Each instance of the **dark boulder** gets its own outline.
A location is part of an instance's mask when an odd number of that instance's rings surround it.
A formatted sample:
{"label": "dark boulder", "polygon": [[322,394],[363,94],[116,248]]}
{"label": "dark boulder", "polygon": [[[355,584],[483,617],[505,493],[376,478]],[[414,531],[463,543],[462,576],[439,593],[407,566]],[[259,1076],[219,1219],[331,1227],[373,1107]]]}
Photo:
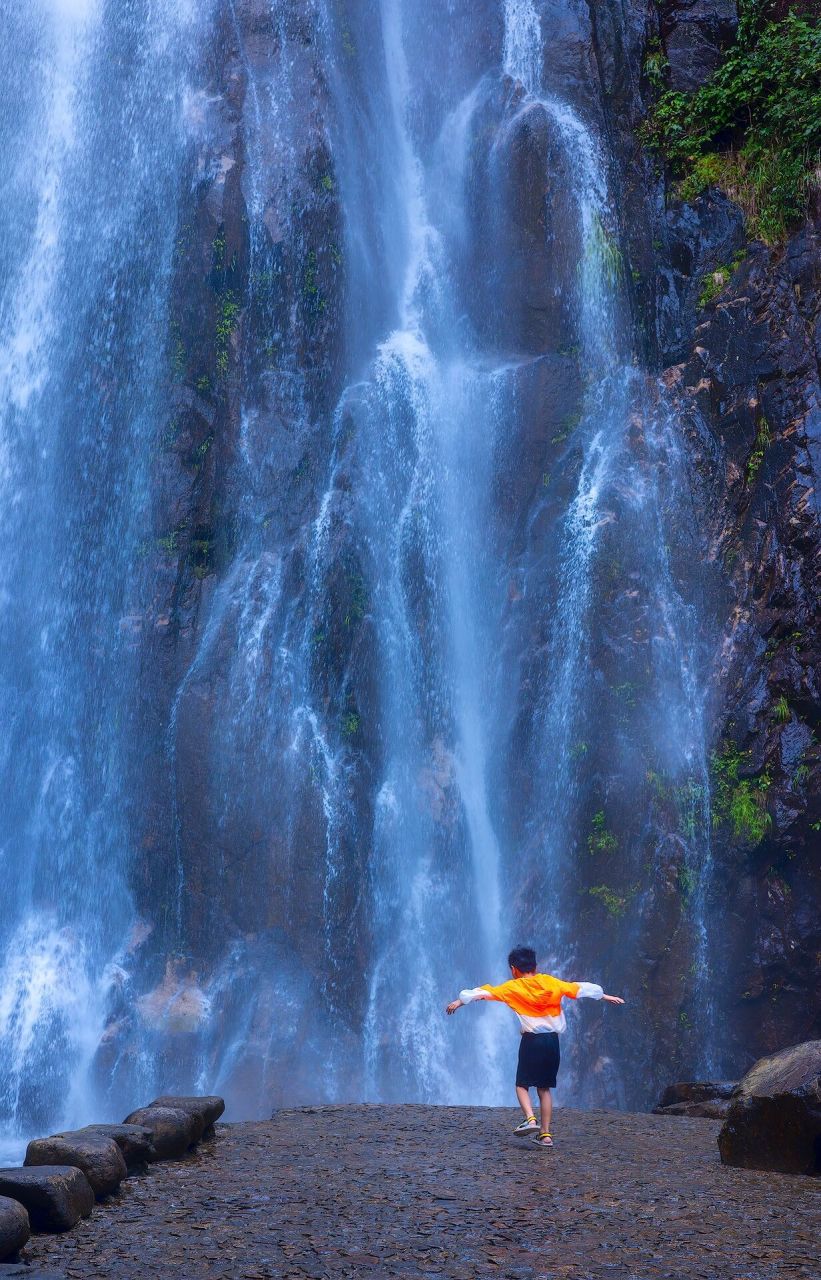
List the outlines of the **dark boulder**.
{"label": "dark boulder", "polygon": [[718,1099],[729,1099],[738,1087],[737,1082],[689,1082],[685,1081],[671,1084],[666,1087],[661,1096],[657,1105],[657,1110],[665,1109],[677,1104],[687,1104],[702,1103]]}
{"label": "dark boulder", "polygon": [[83,1172],[97,1197],[103,1198],[117,1191],[121,1183],[128,1175],[127,1166],[118,1146],[111,1138],[95,1133],[68,1132],[30,1141],[28,1145],[24,1163],[26,1167],[64,1165],[72,1165]]}
{"label": "dark boulder", "polygon": [[86,1126],[77,1132],[78,1136],[84,1134],[99,1134],[108,1138],[115,1142],[122,1155],[129,1173],[142,1168],[158,1158],[154,1147],[152,1131],[144,1126],[125,1124],[99,1124]]}
{"label": "dark boulder", "polygon": [[164,1095],[151,1102],[150,1107],[168,1107],[184,1111],[202,1123],[203,1127],[203,1134],[213,1132],[213,1126],[224,1112],[225,1108],[225,1102],[221,1097],[212,1095],[196,1096],[182,1096]]}
{"label": "dark boulder", "polygon": [[0,1200],[0,1261],[4,1261],[9,1258],[15,1256],[28,1240],[30,1235],[30,1228],[28,1215],[24,1206],[18,1200],[2,1196]]}
{"label": "dark boulder", "polygon": [[697,1102],[680,1102],[664,1107],[658,1106],[653,1109],[653,1114],[717,1120],[724,1120],[731,1104],[729,1099],[715,1098]]}
{"label": "dark boulder", "polygon": [[157,1160],[181,1158],[202,1135],[203,1127],[202,1120],[181,1109],[162,1106],[150,1106],[133,1111],[124,1121],[124,1125],[139,1125],[150,1130]]}
{"label": "dark boulder", "polygon": [[821,1172],[821,1041],[816,1040],[790,1047],[777,1054],[760,1059],[741,1081],[717,1140],[722,1162],[733,1166],[782,1172],[811,1174]]}
{"label": "dark boulder", "polygon": [[0,1196],[7,1196],[19,1202],[27,1210],[32,1232],[61,1232],[69,1230],[82,1218],[91,1215],[95,1201],[94,1193],[84,1173],[78,1167],[61,1165],[5,1168],[0,1169]]}

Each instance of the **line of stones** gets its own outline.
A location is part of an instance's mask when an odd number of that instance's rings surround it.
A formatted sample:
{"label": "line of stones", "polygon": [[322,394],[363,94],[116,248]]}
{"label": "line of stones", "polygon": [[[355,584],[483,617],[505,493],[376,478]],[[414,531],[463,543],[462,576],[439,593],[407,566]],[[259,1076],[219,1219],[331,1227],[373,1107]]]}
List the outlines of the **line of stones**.
{"label": "line of stones", "polygon": [[[118,1190],[122,1181],[132,1174],[146,1172],[149,1165],[157,1161],[180,1159],[203,1139],[214,1135],[214,1124],[224,1111],[224,1099],[214,1096],[188,1097],[165,1095],[128,1115],[122,1124],[99,1124],[30,1141],[22,1167],[0,1168],[0,1264],[15,1260],[33,1232],[65,1232],[90,1215],[96,1200],[103,1200]],[[0,1280],[18,1272],[16,1267],[0,1266]]]}

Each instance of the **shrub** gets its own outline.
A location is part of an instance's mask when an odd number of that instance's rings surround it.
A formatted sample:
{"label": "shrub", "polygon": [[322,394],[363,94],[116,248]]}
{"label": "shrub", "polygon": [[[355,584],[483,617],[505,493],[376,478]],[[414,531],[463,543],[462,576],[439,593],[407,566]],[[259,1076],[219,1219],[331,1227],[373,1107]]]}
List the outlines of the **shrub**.
{"label": "shrub", "polygon": [[721,751],[713,753],[711,764],[713,783],[713,821],[716,826],[728,824],[732,826],[734,837],[755,846],[760,844],[772,824],[772,819],[766,808],[767,792],[772,782],[768,769],[751,778],[739,778],[740,770],[749,764],[751,752],[740,752],[731,744],[725,744]]}
{"label": "shrub", "polygon": [[737,39],[712,77],[693,94],[670,90],[662,94],[645,124],[644,138],[667,158],[680,182],[679,195],[689,201],[708,185],[720,186],[746,212],[750,233],[772,243],[782,239],[791,225],[805,213],[809,188],[816,181],[821,147],[821,38],[817,18],[790,13],[774,20],[775,6],[768,0],[742,0]]}

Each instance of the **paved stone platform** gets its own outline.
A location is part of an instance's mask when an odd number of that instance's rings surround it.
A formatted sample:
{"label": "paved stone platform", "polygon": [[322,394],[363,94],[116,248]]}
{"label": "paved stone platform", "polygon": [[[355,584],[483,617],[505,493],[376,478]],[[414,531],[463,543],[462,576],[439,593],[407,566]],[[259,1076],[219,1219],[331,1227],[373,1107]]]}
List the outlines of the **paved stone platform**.
{"label": "paved stone platform", "polygon": [[818,1239],[821,1180],[734,1170],[720,1165],[716,1144],[718,1123],[647,1115],[560,1110],[553,1119],[557,1146],[549,1152],[511,1134],[515,1110],[345,1106],[279,1112],[271,1122],[218,1126],[216,1138],[183,1162],[158,1165],[147,1175],[124,1182],[122,1192],[67,1236],[35,1238],[26,1256],[69,1277],[135,1280],[270,1280],[275,1277],[436,1277],[447,1280],[492,1276],[523,1280],[819,1280]]}

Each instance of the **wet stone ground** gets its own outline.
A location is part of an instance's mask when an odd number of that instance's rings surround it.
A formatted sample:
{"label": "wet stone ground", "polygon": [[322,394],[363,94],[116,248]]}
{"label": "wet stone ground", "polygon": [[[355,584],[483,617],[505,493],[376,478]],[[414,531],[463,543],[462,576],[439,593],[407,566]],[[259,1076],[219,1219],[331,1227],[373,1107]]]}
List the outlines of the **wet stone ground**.
{"label": "wet stone ground", "polygon": [[186,1279],[292,1277],[438,1277],[448,1280],[485,1276],[574,1280],[690,1280],[818,1280],[819,1180],[728,1169],[720,1165],[716,1145],[717,1123],[657,1116],[563,1110],[554,1116],[556,1147],[549,1152],[511,1134],[515,1111],[404,1106],[394,1109],[347,1106],[282,1111],[270,1122],[218,1126],[216,1138],[183,1162],[157,1165],[147,1176],[133,1178],[86,1222],[64,1237],[36,1237],[25,1255],[63,1276]]}

